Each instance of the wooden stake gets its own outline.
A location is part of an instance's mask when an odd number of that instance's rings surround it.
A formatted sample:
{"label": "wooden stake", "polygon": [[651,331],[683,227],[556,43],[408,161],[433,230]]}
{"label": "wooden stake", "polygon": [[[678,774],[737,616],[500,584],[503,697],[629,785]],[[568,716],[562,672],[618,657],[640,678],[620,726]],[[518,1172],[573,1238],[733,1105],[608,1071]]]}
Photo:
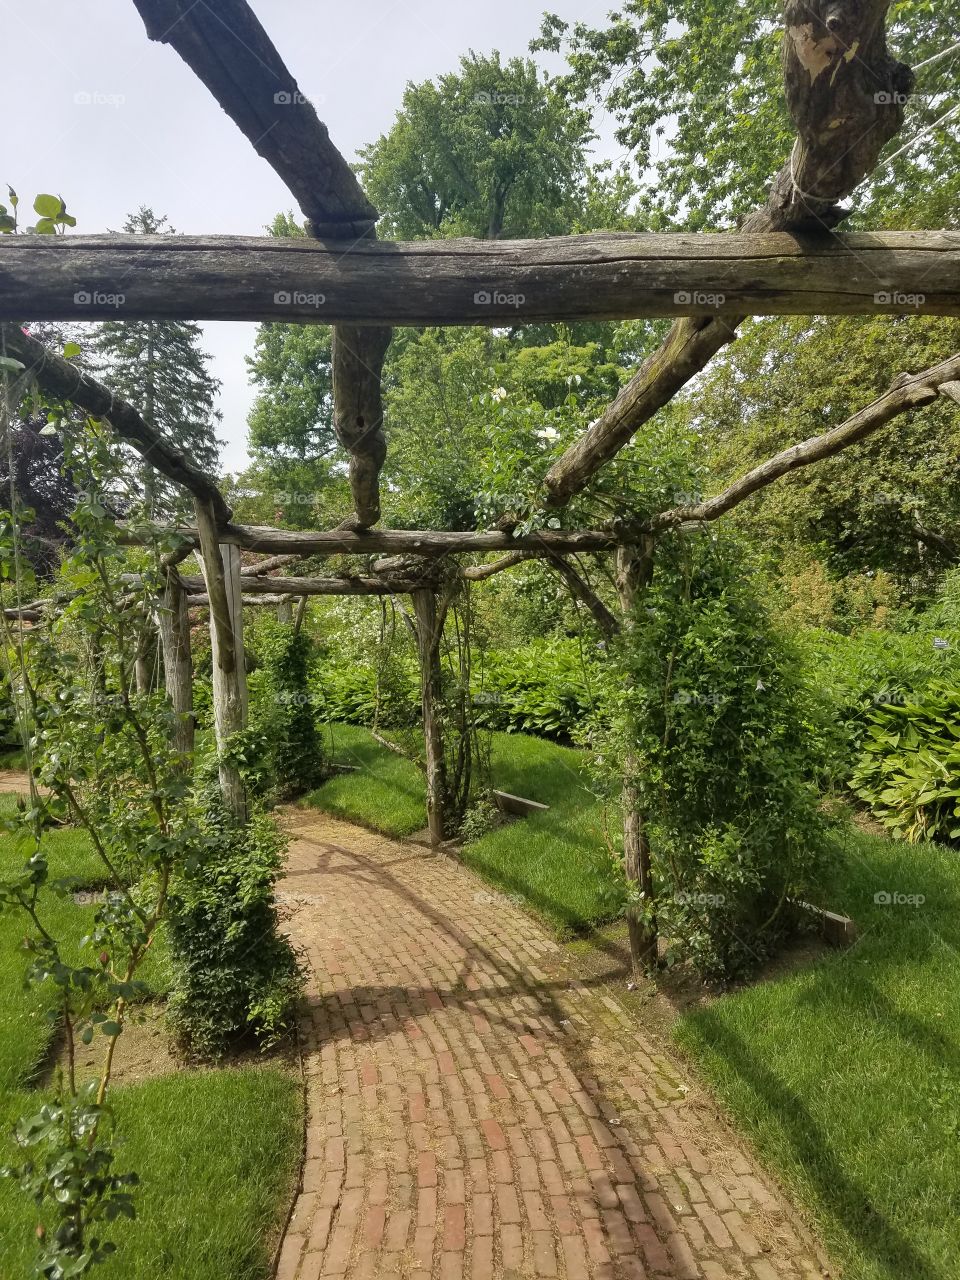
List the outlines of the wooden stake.
{"label": "wooden stake", "polygon": [[422,707],[426,760],[428,826],[431,846],[438,847],[446,837],[447,782],[442,727],[440,720],[441,681],[440,646],[446,609],[439,607],[437,593],[431,589],[423,588],[412,592],[421,680]]}
{"label": "wooden stake", "polygon": [[[625,759],[622,798],[624,851],[624,870],[628,884],[637,886],[641,903],[630,902],[627,912],[631,957],[635,975],[653,972],[658,962],[658,927],[654,909],[655,895],[650,846],[636,778],[639,765],[634,753],[628,749]],[[633,629],[637,599],[652,579],[655,545],[654,539],[650,537],[639,547],[622,547],[617,552],[617,582],[625,634]]]}

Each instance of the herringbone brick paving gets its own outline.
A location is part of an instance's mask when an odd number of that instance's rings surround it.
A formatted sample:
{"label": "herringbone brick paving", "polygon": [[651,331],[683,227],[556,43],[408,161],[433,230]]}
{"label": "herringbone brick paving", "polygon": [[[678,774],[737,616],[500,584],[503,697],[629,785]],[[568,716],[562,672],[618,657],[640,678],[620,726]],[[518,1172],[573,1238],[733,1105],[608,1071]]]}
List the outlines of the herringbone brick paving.
{"label": "herringbone brick paving", "polygon": [[309,960],[311,978],[302,1029],[308,1090],[308,1133],[303,1182],[281,1250],[277,1280],[316,1280],[320,1277],[434,1276],[446,1280],[528,1277],[708,1280],[823,1276],[822,1259],[794,1215],[662,1047],[654,1043],[606,988],[578,977],[573,962],[539,924],[456,862],[328,818],[297,815],[282,896],[291,907],[288,929]]}

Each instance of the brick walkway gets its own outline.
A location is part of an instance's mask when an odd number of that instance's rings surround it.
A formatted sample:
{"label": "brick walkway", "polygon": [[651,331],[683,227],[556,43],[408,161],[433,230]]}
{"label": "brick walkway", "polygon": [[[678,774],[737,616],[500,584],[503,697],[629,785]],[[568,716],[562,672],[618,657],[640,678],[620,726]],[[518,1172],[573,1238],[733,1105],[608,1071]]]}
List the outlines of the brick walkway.
{"label": "brick walkway", "polygon": [[312,976],[303,1028],[309,1103],[304,1181],[281,1252],[278,1280],[314,1280],[318,1277],[436,1276],[446,1280],[495,1277],[728,1278],[818,1277],[825,1274],[794,1216],[661,1046],[655,1046],[605,988],[577,978],[573,963],[536,922],[464,868],[413,845],[400,845],[330,818],[297,815],[283,897],[293,909],[288,929],[309,958]]}

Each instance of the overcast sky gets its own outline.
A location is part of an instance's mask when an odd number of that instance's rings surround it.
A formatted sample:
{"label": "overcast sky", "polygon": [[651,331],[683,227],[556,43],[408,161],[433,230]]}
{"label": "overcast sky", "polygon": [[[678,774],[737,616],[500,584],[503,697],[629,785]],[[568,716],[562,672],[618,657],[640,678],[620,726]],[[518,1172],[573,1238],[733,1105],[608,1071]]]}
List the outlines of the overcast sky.
{"label": "overcast sky", "polygon": [[[13,185],[27,207],[41,190],[61,195],[78,221],[76,234],[120,229],[126,215],[143,203],[166,215],[181,234],[259,234],[278,211],[295,207],[285,188],[170,47],[149,42],[132,1],[0,0],[0,80],[7,117],[17,126],[3,129],[0,144],[0,183]],[[408,81],[419,82],[455,68],[462,53],[498,49],[507,56],[525,53],[546,7],[569,20],[601,21],[613,0],[361,0],[343,5],[317,0],[253,0],[255,10],[307,96],[314,102],[335,143],[349,159],[390,127]],[[220,323],[204,325],[216,375],[221,378],[225,469],[236,470],[245,460],[246,418],[251,398],[244,361],[253,344],[254,325]]]}

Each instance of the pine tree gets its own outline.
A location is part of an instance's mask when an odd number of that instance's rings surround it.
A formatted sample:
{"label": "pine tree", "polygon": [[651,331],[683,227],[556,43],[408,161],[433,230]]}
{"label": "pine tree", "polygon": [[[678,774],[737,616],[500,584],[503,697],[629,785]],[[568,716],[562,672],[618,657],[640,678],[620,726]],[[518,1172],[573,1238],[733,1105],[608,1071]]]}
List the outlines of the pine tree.
{"label": "pine tree", "polygon": [[[137,408],[149,424],[182,449],[199,466],[212,473],[217,471],[220,443],[215,433],[222,415],[213,407],[221,383],[208,372],[208,355],[201,349],[201,329],[195,322],[116,319],[99,324],[92,344],[101,377],[121,396]],[[151,518],[168,517],[183,509],[183,495],[146,464],[140,473],[145,507]],[[166,217],[160,217],[144,206],[127,218],[122,230],[136,234],[173,234]]]}

